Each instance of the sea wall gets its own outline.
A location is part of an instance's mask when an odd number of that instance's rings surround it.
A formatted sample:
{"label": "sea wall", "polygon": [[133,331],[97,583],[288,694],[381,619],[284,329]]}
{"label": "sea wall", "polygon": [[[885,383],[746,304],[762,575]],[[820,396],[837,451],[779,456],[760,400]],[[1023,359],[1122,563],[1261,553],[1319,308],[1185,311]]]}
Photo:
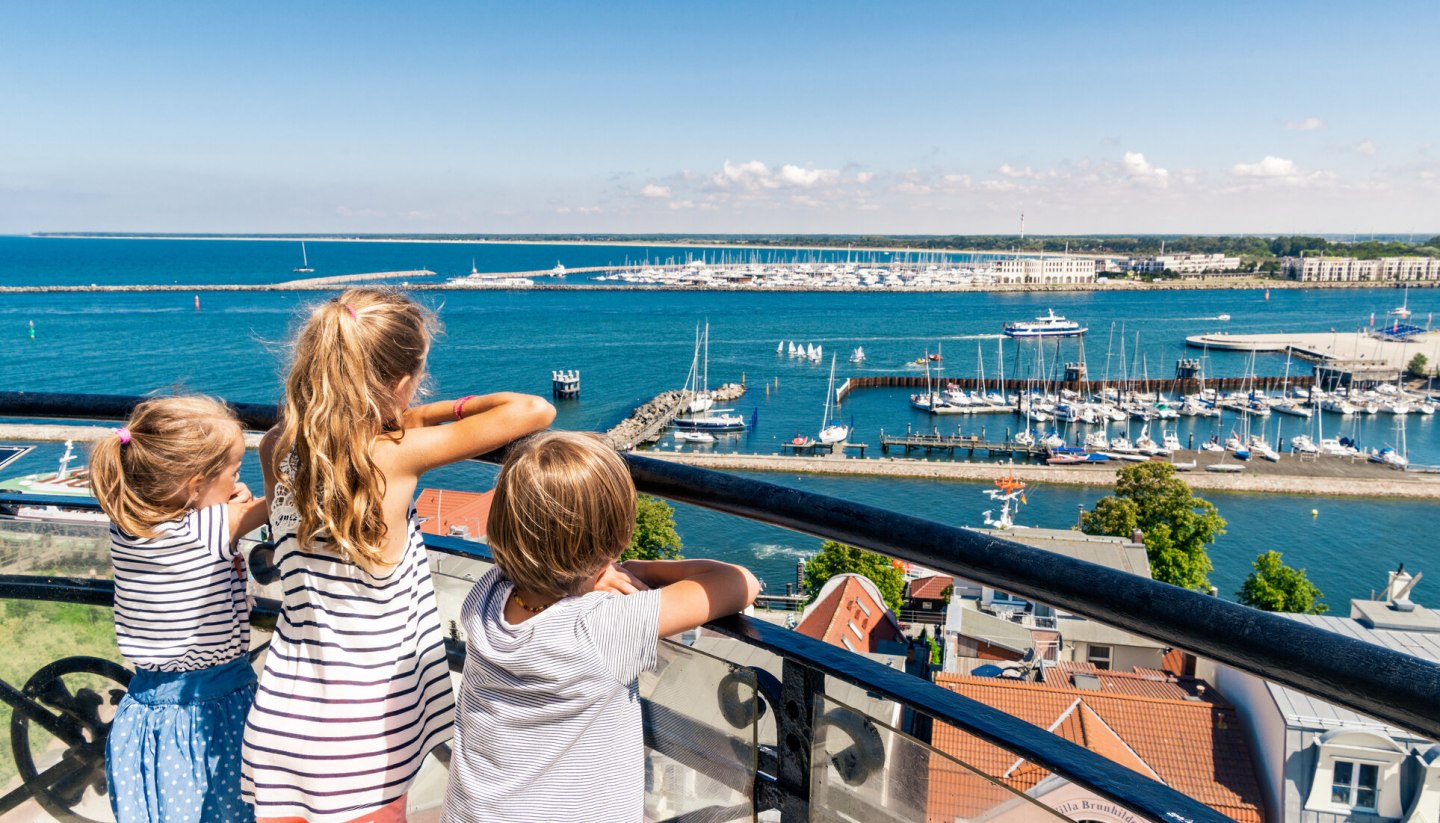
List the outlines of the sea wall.
{"label": "sea wall", "polygon": [[[613,448],[626,451],[658,435],[678,412],[682,401],[682,392],[675,390],[661,393],[651,400],[639,406],[625,419],[605,433],[604,438]],[[715,403],[726,403],[737,399],[745,393],[747,387],[740,383],[728,383],[710,392]]]}

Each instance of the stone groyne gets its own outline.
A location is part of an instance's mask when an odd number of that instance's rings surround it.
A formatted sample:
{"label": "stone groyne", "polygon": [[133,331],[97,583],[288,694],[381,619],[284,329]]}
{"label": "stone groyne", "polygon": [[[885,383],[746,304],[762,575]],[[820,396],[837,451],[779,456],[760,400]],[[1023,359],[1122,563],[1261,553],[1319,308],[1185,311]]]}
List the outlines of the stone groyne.
{"label": "stone groyne", "polygon": [[[899,458],[863,459],[839,456],[809,457],[660,451],[642,451],[643,456],[715,470],[823,474],[845,476],[893,477],[989,482],[1006,473],[1029,482],[1059,485],[1113,487],[1118,469],[1127,464],[1117,462],[1095,467],[1060,467],[1018,463],[933,461]],[[1408,473],[1382,469],[1361,476],[1326,476],[1323,461],[1317,470],[1312,462],[1303,473],[1250,472],[1228,474],[1205,472],[1202,466],[1217,459],[1207,455],[1199,460],[1203,470],[1185,472],[1180,475],[1193,489],[1200,490],[1316,496],[1440,499],[1440,475]]]}
{"label": "stone groyne", "polygon": [[[666,425],[678,414],[686,394],[676,389],[662,393],[637,407],[627,418],[606,432],[604,437],[611,446],[620,450],[628,450],[639,444],[657,438]],[[740,383],[727,383],[709,393],[716,404],[728,403],[741,397],[746,391],[745,385]]]}

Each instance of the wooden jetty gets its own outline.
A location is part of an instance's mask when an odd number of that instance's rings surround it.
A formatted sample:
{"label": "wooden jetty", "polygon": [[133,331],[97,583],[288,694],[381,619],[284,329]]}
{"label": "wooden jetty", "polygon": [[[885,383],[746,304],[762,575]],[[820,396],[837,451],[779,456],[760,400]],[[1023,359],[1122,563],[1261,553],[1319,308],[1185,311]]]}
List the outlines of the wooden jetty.
{"label": "wooden jetty", "polygon": [[831,444],[821,443],[817,441],[812,441],[805,443],[782,443],[781,448],[783,453],[799,456],[806,455],[812,456],[840,454],[846,451],[858,451],[860,457],[864,457],[869,444],[847,442]]}
{"label": "wooden jetty", "polygon": [[1045,446],[1038,444],[1027,446],[1015,442],[1008,438],[1002,441],[987,441],[976,435],[948,435],[933,431],[929,433],[918,433],[908,430],[904,436],[887,436],[882,429],[880,436],[882,454],[888,454],[892,448],[902,449],[907,456],[913,450],[922,450],[926,453],[944,452],[953,458],[958,451],[972,458],[977,451],[992,457],[999,456],[1022,457],[1028,459],[1044,459],[1049,451]]}

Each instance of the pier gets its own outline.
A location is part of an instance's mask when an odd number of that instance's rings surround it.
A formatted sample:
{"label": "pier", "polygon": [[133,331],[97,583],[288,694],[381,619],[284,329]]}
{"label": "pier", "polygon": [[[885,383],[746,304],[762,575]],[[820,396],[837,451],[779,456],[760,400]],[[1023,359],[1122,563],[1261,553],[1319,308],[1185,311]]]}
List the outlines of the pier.
{"label": "pier", "polygon": [[[973,377],[944,378],[927,380],[924,375],[895,375],[857,376],[849,378],[837,389],[837,401],[842,402],[854,390],[875,388],[905,388],[923,391],[928,387],[939,390],[952,385],[965,390],[994,390],[1017,394],[1041,387],[1048,391],[1067,389],[1079,392],[1098,393],[1108,388],[1146,393],[1165,392],[1192,394],[1204,388],[1226,391],[1263,390],[1268,391],[1279,390],[1287,386],[1308,387],[1314,383],[1313,375],[1298,374],[1286,378],[1282,376],[1199,378],[1172,378],[1141,380],[1036,381],[1032,379],[981,380]],[[995,411],[1014,412],[1013,407],[993,407]],[[977,408],[976,412],[985,412],[989,409]]]}
{"label": "pier", "polygon": [[[678,389],[661,393],[651,400],[638,406],[627,418],[606,432],[604,437],[612,447],[624,451],[642,444],[659,440],[664,430],[680,412],[691,397]],[[715,403],[726,403],[738,399],[746,392],[744,383],[728,383],[712,391],[710,395]]]}
{"label": "pier", "polygon": [[944,452],[953,458],[958,450],[972,459],[977,451],[991,457],[999,456],[1031,458],[1044,458],[1048,452],[1047,448],[1038,444],[1027,446],[1015,442],[1008,437],[1002,441],[987,441],[976,435],[942,435],[936,429],[929,433],[918,433],[907,430],[904,436],[887,436],[882,428],[880,435],[881,452],[888,455],[891,449],[903,449],[903,453],[908,456],[912,450],[923,451],[927,454],[934,452]]}

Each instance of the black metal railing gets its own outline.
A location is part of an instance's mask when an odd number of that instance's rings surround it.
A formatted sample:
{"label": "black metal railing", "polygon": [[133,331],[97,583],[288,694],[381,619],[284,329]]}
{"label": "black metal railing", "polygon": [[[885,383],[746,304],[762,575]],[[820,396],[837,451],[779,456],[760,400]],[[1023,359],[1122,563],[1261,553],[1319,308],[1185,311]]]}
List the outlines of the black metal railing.
{"label": "black metal railing", "polygon": [[[1149,637],[1440,740],[1440,665],[1220,599],[969,530],[879,508],[729,474],[627,455],[636,484],[642,492],[869,549],[968,579]],[[773,781],[757,786],[755,803],[781,809],[787,819],[799,819],[808,795],[811,708],[828,674],[960,727],[1135,810],[1158,819],[1221,819],[1208,807],[1036,727],[937,686],[812,639],[755,620],[728,618],[709,627],[782,656],[786,667],[774,699],[781,727]],[[122,420],[140,397],[0,392],[0,418]],[[274,423],[274,407],[250,404],[237,407],[248,427],[264,428]],[[430,538],[435,550],[474,555],[474,544],[456,539]]]}

